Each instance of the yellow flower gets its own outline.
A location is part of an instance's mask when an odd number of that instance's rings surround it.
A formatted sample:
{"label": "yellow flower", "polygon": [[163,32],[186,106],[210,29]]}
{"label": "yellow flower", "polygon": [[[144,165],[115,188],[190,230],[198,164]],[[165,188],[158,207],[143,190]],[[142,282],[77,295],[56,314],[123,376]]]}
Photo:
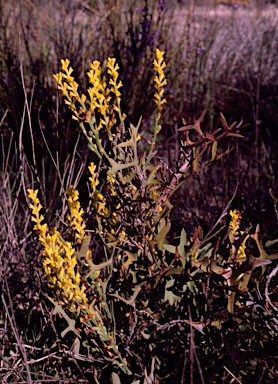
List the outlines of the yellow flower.
{"label": "yellow flower", "polygon": [[166,65],[163,57],[165,52],[161,51],[158,49],[156,49],[156,58],[153,63],[154,67],[154,69],[157,73],[157,74],[154,79],[155,86],[156,92],[154,96],[155,100],[155,104],[156,103],[158,107],[158,111],[161,112],[162,108],[162,106],[166,101],[165,97],[164,99],[163,97],[164,91],[164,86],[168,84],[167,83],[164,72]]}
{"label": "yellow flower", "polygon": [[36,232],[39,236],[40,241],[43,242],[45,238],[47,230],[48,230],[47,224],[41,224],[44,219],[43,215],[39,214],[42,208],[42,206],[37,196],[38,194],[38,190],[27,189],[27,193],[28,191],[28,197],[33,201],[33,205],[31,202],[29,206],[32,212],[31,221],[33,221],[35,224],[34,228]]}
{"label": "yellow flower", "polygon": [[[40,213],[42,206],[37,196],[38,190],[27,189],[28,195],[32,202],[29,206],[32,211],[32,220],[35,224],[34,228],[39,236],[39,240],[43,247],[43,268],[44,272],[47,277],[49,287],[54,288],[59,302],[66,305],[70,311],[76,315],[80,312],[80,308],[85,308],[87,301],[84,285],[80,286],[81,280],[74,248],[70,242],[65,242],[62,238],[60,233],[54,227],[49,234],[47,224],[42,224],[44,217]],[[83,238],[85,226],[81,218],[83,211],[78,200],[78,192],[72,186],[67,190],[70,213],[68,220],[77,232],[79,240]],[[75,303],[76,301],[79,305],[79,308]]]}
{"label": "yellow flower", "polygon": [[48,234],[43,253],[44,258],[43,265],[44,271],[48,278],[48,282],[49,286],[55,289],[59,302],[66,305],[71,312],[78,315],[79,311],[77,308],[76,302],[81,303],[84,308],[88,300],[87,299],[83,286],[80,287],[81,278],[78,269],[77,260],[75,255],[75,251],[70,242],[65,242],[61,237],[58,231],[54,229],[52,234]]}
{"label": "yellow flower", "polygon": [[[246,242],[249,237],[249,235],[247,235],[241,244],[238,250],[237,255],[237,259],[246,259],[246,255],[245,251],[246,247]],[[245,260],[238,260],[239,264],[240,264]]]}
{"label": "yellow flower", "polygon": [[91,174],[91,177],[89,177],[89,181],[91,182],[91,188],[94,193],[95,193],[97,187],[99,183],[99,180],[97,178],[97,173],[95,172],[96,170],[96,165],[93,163],[92,162],[88,168]]}
{"label": "yellow flower", "polygon": [[68,67],[70,63],[69,59],[61,59],[62,69],[62,70],[66,72],[68,71]]}
{"label": "yellow flower", "polygon": [[119,67],[117,63],[115,58],[108,58],[107,69],[108,67],[108,73],[111,77],[110,81],[109,79],[109,83],[112,87],[111,88],[111,92],[115,93],[116,101],[116,105],[113,106],[114,110],[119,113],[118,114],[121,122],[122,120],[123,122],[123,117],[122,117],[120,104],[121,98],[121,93],[118,88],[122,87],[122,81],[117,82],[118,76],[119,76],[118,71]]}
{"label": "yellow flower", "polygon": [[83,220],[82,216],[84,212],[80,205],[79,198],[79,192],[72,187],[74,186],[70,186],[67,190],[66,193],[68,196],[67,200],[69,208],[69,213],[66,218],[69,226],[74,229],[76,238],[76,240],[81,243],[85,235],[85,230],[86,226]]}
{"label": "yellow flower", "polygon": [[229,224],[229,228],[233,237],[239,236],[237,235],[239,234],[238,229],[239,229],[242,216],[240,212],[237,210],[231,210],[229,213],[231,217],[230,223]]}
{"label": "yellow flower", "polygon": [[117,63],[115,58],[108,58],[107,69],[108,67],[108,72],[112,77],[115,81],[116,81],[119,75],[118,76],[118,71],[119,67]]}
{"label": "yellow flower", "polygon": [[94,115],[96,110],[101,113],[104,119],[100,119],[100,129],[104,125],[108,126],[108,119],[107,115],[109,108],[109,102],[111,98],[109,95],[109,90],[107,86],[105,77],[101,78],[101,69],[99,61],[94,61],[90,66],[90,70],[87,74],[89,78],[89,80],[92,85],[88,90],[90,98],[90,110]]}
{"label": "yellow flower", "polygon": [[117,191],[115,187],[116,180],[116,176],[111,174],[107,174],[107,178],[108,186],[110,191],[110,195],[113,196],[117,196]]}
{"label": "yellow flower", "polygon": [[62,95],[66,98],[65,103],[70,106],[73,113],[73,117],[75,120],[79,120],[79,113],[75,105],[75,100],[84,102],[84,95],[82,95],[81,99],[77,90],[78,86],[74,79],[71,75],[73,71],[72,67],[69,67],[70,61],[67,59],[65,60],[61,59],[62,67],[63,74],[62,72],[53,75],[54,78],[57,84],[58,89],[62,91]]}
{"label": "yellow flower", "polygon": [[125,231],[122,230],[119,234],[120,240],[123,241],[127,241],[128,239],[128,237]]}

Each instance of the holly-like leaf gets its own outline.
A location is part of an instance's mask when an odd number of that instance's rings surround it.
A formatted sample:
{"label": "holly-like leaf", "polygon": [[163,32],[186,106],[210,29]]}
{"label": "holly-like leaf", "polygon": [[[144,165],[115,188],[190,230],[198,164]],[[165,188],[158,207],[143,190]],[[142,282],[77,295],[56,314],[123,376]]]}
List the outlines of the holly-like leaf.
{"label": "holly-like leaf", "polygon": [[129,267],[129,265],[130,265],[134,262],[138,260],[138,254],[136,253],[132,253],[128,251],[124,251],[125,255],[127,255],[128,258],[127,259],[123,264],[123,268],[125,269]]}
{"label": "holly-like leaf", "polygon": [[203,331],[206,326],[205,322],[196,322],[188,320],[184,320],[184,322],[190,325],[196,329],[203,334],[204,334],[204,331]]}
{"label": "holly-like leaf", "polygon": [[110,158],[109,159],[109,163],[110,161],[111,168],[109,168],[108,173],[109,174],[116,174],[117,172],[127,168],[133,167],[133,166],[137,165],[135,161],[133,161],[129,163],[120,164],[115,161],[114,159]]}
{"label": "holly-like leaf", "polygon": [[170,230],[171,224],[169,220],[162,219],[160,222],[159,229],[159,231],[155,238],[157,243],[157,247],[159,251],[163,251],[163,249],[166,242],[167,244],[166,236]]}
{"label": "holly-like leaf", "polygon": [[75,320],[69,318],[69,317],[66,313],[62,307],[58,302],[47,296],[49,300],[53,303],[55,307],[53,311],[53,314],[57,314],[57,313],[61,314],[63,318],[67,321],[68,325],[68,326],[63,332],[62,330],[61,336],[63,337],[70,331],[74,332],[77,335],[79,335],[75,327]]}
{"label": "holly-like leaf", "polygon": [[167,281],[165,287],[164,302],[169,301],[170,306],[171,306],[175,303],[180,301],[181,299],[181,297],[176,295],[171,291],[170,291],[166,288],[170,288],[174,286],[175,280],[173,279]]}

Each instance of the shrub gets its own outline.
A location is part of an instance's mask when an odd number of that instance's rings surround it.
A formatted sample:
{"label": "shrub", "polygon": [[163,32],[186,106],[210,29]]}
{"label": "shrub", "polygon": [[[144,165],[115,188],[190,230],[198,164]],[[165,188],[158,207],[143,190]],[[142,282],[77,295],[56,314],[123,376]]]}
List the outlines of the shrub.
{"label": "shrub", "polygon": [[[154,65],[156,75],[154,80],[156,112],[151,143],[141,143],[141,156],[138,151],[141,140],[139,132],[140,124],[125,126],[125,116],[121,108],[121,87],[116,60],[109,58],[104,76],[99,61],[92,62],[88,74],[90,85],[86,95],[78,93],[78,86],[72,74],[69,60],[62,60],[62,71],[54,77],[72,113],[72,118],[77,121],[88,141],[90,150],[95,154],[95,160],[89,165],[90,203],[86,210],[87,220],[84,220],[85,213],[80,204],[78,191],[71,185],[67,190],[68,213],[65,218],[65,227],[49,229],[41,212],[42,206],[38,198],[38,191],[28,190],[33,222],[43,248],[43,268],[48,280],[48,286],[55,291],[56,299],[48,298],[55,306],[55,313],[60,313],[69,324],[62,334],[63,338],[70,330],[76,335],[72,346],[77,357],[88,348],[86,359],[90,359],[104,371],[95,375],[96,380],[111,376],[114,383],[119,382],[119,371],[132,376],[133,380],[144,376],[148,382],[163,376],[179,377],[180,373],[170,372],[168,353],[180,353],[176,330],[171,343],[167,332],[173,327],[178,327],[180,334],[190,335],[190,375],[196,360],[201,381],[204,382],[204,373],[201,365],[205,364],[204,355],[200,352],[201,364],[196,353],[192,355],[194,347],[193,328],[201,332],[210,327],[222,328],[227,321],[235,321],[239,327],[246,327],[234,305],[244,306],[239,300],[245,300],[252,271],[261,266],[263,270],[277,255],[267,255],[262,246],[258,229],[253,236],[240,230],[241,213],[232,210],[227,235],[219,237],[219,233],[226,227],[212,229],[204,238],[201,228],[195,230],[190,240],[182,229],[178,245],[171,244],[170,219],[171,206],[170,198],[187,178],[200,171],[225,154],[218,151],[218,142],[227,137],[242,137],[234,131],[239,128],[235,123],[229,126],[222,115],[223,130],[203,134],[201,126],[204,114],[192,125],[186,125],[179,130],[185,133],[185,141],[177,173],[171,173],[163,163],[156,158],[156,139],[161,127],[159,123],[165,100],[164,52],[157,50]],[[217,282],[217,289],[212,289],[209,294],[227,300],[225,315],[209,315],[209,303],[213,296],[208,297],[209,285],[206,281],[206,276]],[[249,237],[253,237],[261,255],[256,259],[245,250]],[[169,347],[159,351],[159,345],[166,345],[168,339]],[[105,369],[105,362],[110,363]]]}

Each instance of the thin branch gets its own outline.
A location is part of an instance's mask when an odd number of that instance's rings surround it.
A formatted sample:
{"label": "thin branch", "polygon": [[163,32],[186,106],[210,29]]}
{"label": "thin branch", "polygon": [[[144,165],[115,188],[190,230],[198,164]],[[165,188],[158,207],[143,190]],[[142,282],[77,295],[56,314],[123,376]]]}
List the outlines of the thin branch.
{"label": "thin branch", "polygon": [[239,183],[238,181],[234,192],[233,195],[228,203],[224,209],[220,216],[216,222],[206,235],[204,239],[204,240],[208,239],[208,238],[213,232],[217,226],[221,221],[223,217],[227,214],[229,207],[230,209],[231,204],[234,199],[236,195]]}
{"label": "thin branch", "polygon": [[227,368],[224,366],[224,368],[236,381],[240,384],[242,384],[242,382],[236,378],[232,372]]}
{"label": "thin branch", "polygon": [[1,295],[4,306],[11,326],[15,337],[19,348],[21,352],[25,365],[27,373],[27,382],[28,384],[32,384],[31,372],[30,371],[28,363],[26,350],[23,344],[21,343],[17,328],[16,327],[16,322],[14,318],[14,314],[12,305],[12,301],[10,295],[10,293],[7,281],[6,282],[6,286],[9,299],[9,303],[12,311],[12,315],[10,315],[5,299],[3,294]]}

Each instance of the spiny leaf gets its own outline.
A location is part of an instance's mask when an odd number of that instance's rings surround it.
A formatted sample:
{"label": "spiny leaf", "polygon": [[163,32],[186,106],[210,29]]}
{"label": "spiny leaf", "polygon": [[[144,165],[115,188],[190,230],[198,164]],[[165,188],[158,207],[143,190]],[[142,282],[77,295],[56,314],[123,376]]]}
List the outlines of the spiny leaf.
{"label": "spiny leaf", "polygon": [[134,142],[132,138],[131,137],[128,141],[117,144],[118,149],[119,148],[122,148],[132,146],[134,146]]}
{"label": "spiny leaf", "polygon": [[170,288],[174,285],[175,281],[174,279],[170,279],[172,280],[168,280],[165,285],[164,302],[169,301],[170,306],[172,306],[175,302],[179,302],[181,299],[181,297],[176,295],[171,291],[170,291],[166,288]]}
{"label": "spiny leaf", "polygon": [[125,304],[133,306],[135,303],[136,298],[139,293],[141,289],[141,286],[146,283],[144,282],[138,285],[137,286],[132,296],[129,300],[125,299],[118,294],[117,292],[114,294],[110,294],[110,296],[113,296],[124,302]]}
{"label": "spiny leaf", "polygon": [[83,240],[79,251],[77,252],[75,252],[75,254],[78,260],[83,264],[85,263],[84,258],[84,257],[89,249],[91,238],[91,236],[85,236]]}
{"label": "spiny leaf", "polygon": [[94,264],[92,261],[88,260],[87,259],[87,264],[88,262],[90,269],[90,271],[86,276],[87,279],[91,274],[108,266],[113,264],[113,257],[110,258],[110,259],[102,263],[98,264]]}
{"label": "spiny leaf", "polygon": [[68,323],[68,327],[63,331],[62,330],[61,336],[64,337],[69,331],[73,331],[76,335],[79,335],[75,327],[75,320],[69,318],[69,317],[64,310],[61,305],[58,305],[60,304],[52,299],[53,298],[48,297],[49,300],[53,303],[55,307],[53,313],[53,314],[57,314],[58,313],[62,315],[67,322]]}
{"label": "spiny leaf", "polygon": [[140,117],[139,121],[136,127],[132,124],[130,124],[131,136],[129,140],[125,142],[123,142],[117,145],[118,148],[122,148],[131,146],[135,148],[137,144],[136,145],[137,140],[138,132],[141,122],[142,118]]}
{"label": "spiny leaf", "polygon": [[188,320],[184,320],[184,322],[188,324],[193,326],[196,329],[203,334],[205,334],[203,330],[205,327],[206,326],[204,322],[196,322]]}
{"label": "spiny leaf", "polygon": [[[152,165],[151,169],[152,168],[151,172],[148,177],[146,182],[146,186],[150,184],[154,184],[154,179],[157,172],[161,167],[161,164],[158,164],[158,165],[154,167]],[[156,179],[156,184],[159,183]]]}
{"label": "spiny leaf", "polygon": [[117,172],[127,168],[133,167],[133,166],[137,165],[135,161],[133,161],[129,163],[121,164],[117,163],[114,159],[110,158],[109,159],[109,163],[110,161],[111,168],[109,168],[108,173],[109,174],[113,174],[117,173]]}
{"label": "spiny leaf", "polygon": [[163,251],[164,244],[167,242],[166,237],[170,229],[171,225],[170,221],[168,219],[167,223],[165,219],[162,219],[160,225],[161,228],[156,236],[156,238],[157,246],[158,250]]}
{"label": "spiny leaf", "polygon": [[138,260],[138,254],[136,253],[132,253],[128,251],[124,251],[125,255],[129,256],[128,257],[127,259],[123,264],[124,269],[128,268],[128,266],[132,264],[134,262]]}
{"label": "spiny leaf", "polygon": [[198,291],[198,290],[194,281],[188,281],[186,284],[188,287],[190,291],[190,292],[194,294],[194,290],[196,294]]}
{"label": "spiny leaf", "polygon": [[[260,253],[260,257],[259,259],[268,260],[274,260],[278,258],[278,253],[270,254],[270,255],[266,253],[263,246],[262,241],[260,237],[260,228],[258,224],[256,228],[255,234],[251,235],[251,236],[255,241]],[[258,258],[256,259],[258,260]]]}

